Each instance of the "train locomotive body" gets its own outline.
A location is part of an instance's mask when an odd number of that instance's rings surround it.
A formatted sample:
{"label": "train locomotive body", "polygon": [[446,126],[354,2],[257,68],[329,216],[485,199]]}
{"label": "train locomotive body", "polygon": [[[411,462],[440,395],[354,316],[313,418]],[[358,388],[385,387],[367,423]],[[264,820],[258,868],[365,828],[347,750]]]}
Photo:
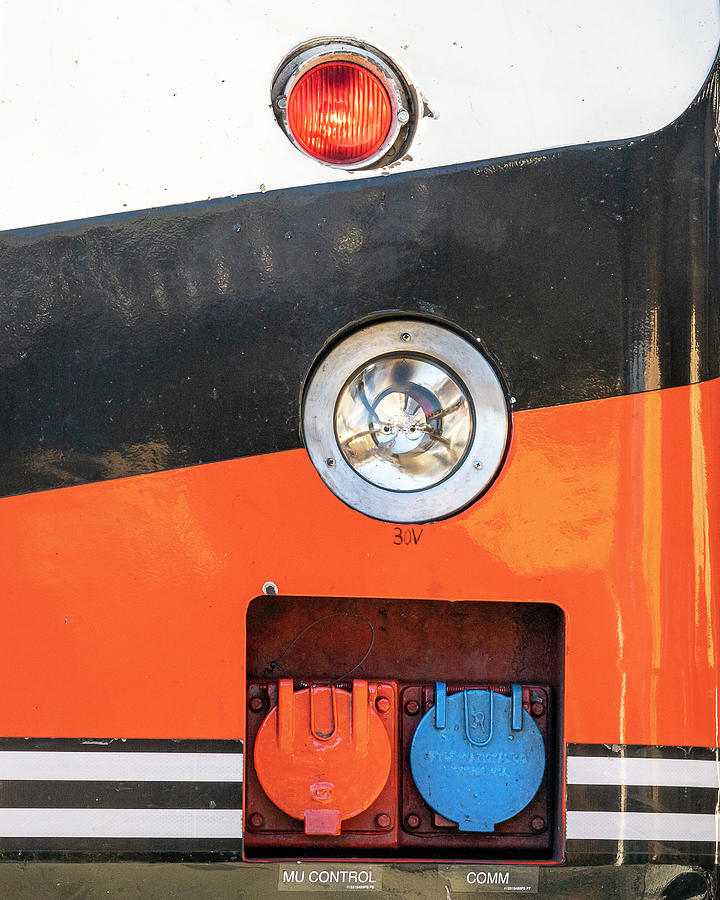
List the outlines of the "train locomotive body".
{"label": "train locomotive body", "polygon": [[[678,29],[677,75],[663,72],[663,37],[653,25],[646,58],[617,34],[610,66],[604,26],[578,39],[589,11],[545,10],[556,30],[489,10],[451,9],[435,30],[416,20],[407,34],[386,10],[339,15],[324,1],[284,16],[284,4],[247,14],[258,40],[227,68],[246,92],[224,116],[246,114],[243,162],[225,198],[176,203],[121,209],[120,195],[67,201],[69,214],[54,215],[64,187],[27,221],[11,210],[0,238],[0,531],[3,547],[0,732],[0,882],[21,897],[29,870],[80,879],[95,862],[112,888],[140,864],[160,895],[175,864],[189,861],[186,888],[258,898],[284,891],[371,889],[400,897],[510,891],[572,897],[714,897],[718,847],[718,587],[720,499],[720,316],[718,220],[720,62],[713,60],[720,26],[710,4],[696,1],[691,25]],[[586,82],[570,49],[590,53]],[[662,9],[658,21],[669,30],[681,12]]]}

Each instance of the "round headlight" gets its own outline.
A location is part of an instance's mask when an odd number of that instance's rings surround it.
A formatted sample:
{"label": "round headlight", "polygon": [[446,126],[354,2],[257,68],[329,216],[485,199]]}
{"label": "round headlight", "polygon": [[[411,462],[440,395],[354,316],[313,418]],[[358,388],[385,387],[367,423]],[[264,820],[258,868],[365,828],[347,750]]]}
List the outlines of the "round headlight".
{"label": "round headlight", "polygon": [[385,320],[363,327],[335,345],[316,366],[306,386],[303,405],[303,434],[310,458],[329,488],[348,505],[370,516],[392,522],[421,522],[448,517],[466,507],[488,487],[502,464],[509,436],[510,418],[506,396],[495,370],[474,343],[451,329],[422,320]]}

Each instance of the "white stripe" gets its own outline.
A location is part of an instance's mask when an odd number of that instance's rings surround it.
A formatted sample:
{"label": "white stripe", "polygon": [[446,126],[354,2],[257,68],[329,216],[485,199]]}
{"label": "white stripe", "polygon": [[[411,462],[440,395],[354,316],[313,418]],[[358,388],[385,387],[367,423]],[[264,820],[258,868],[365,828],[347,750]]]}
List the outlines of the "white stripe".
{"label": "white stripe", "polygon": [[[2,809],[0,813],[0,837],[19,837],[192,838],[240,838],[242,831],[242,812],[237,810],[47,809]],[[643,840],[716,842],[720,819],[717,815],[672,814],[568,811],[567,816],[567,839],[612,840]]]}
{"label": "white stripe", "polygon": [[608,840],[627,840],[685,842],[689,841],[706,842],[717,842],[720,825],[720,816],[708,814],[605,812],[593,812],[567,811],[567,839]]}
{"label": "white stripe", "polygon": [[119,781],[242,782],[242,753],[131,752],[106,752],[0,751],[0,780],[22,780]]}
{"label": "white stripe", "polygon": [[575,757],[568,756],[567,761],[567,784],[674,786],[720,788],[718,761],[710,760],[696,760],[640,758]]}
{"label": "white stripe", "polygon": [[52,838],[56,837],[149,838],[240,838],[242,834],[242,810],[130,809],[14,809],[0,809],[0,837]]}

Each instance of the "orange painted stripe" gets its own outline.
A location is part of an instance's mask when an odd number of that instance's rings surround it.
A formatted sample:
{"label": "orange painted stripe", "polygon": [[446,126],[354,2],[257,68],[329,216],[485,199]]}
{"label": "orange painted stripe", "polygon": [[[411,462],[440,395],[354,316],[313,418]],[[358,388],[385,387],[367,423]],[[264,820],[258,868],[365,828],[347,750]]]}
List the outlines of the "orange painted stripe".
{"label": "orange painted stripe", "polygon": [[8,736],[235,738],[243,735],[244,617],[247,602],[271,579],[284,594],[546,601],[559,604],[567,614],[565,729],[567,741],[715,746],[718,742],[716,707],[719,604],[716,569],[720,563],[720,379],[700,385],[518,413],[509,461],[494,488],[462,516],[425,528],[419,545],[395,547],[392,526],[372,521],[346,508],[328,492],[301,450],[0,500],[2,619],[0,640],[0,733]]}

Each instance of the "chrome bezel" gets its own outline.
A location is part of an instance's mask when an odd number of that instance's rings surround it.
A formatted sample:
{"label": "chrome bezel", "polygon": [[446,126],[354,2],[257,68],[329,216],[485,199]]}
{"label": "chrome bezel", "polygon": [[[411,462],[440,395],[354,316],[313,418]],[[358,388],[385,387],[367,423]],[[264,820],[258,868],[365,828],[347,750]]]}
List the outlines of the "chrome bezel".
{"label": "chrome bezel", "polygon": [[[379,167],[390,163],[405,151],[412,139],[416,125],[418,104],[417,95],[410,83],[380,51],[361,43],[344,39],[319,39],[296,47],[280,65],[273,79],[271,94],[272,109],[278,122],[293,145],[306,156],[323,165],[348,171]],[[391,104],[391,127],[381,147],[371,156],[354,163],[332,163],[321,160],[309,153],[295,138],[290,128],[287,115],[287,102],[296,83],[308,72],[319,64],[334,61],[353,62],[362,66],[378,77],[387,91]],[[400,121],[398,115],[402,109],[408,113],[407,121]]]}
{"label": "chrome bezel", "polygon": [[[463,510],[487,490],[502,466],[508,445],[511,421],[510,408],[504,388],[493,366],[472,341],[451,329],[426,320],[387,319],[363,327],[336,343],[318,363],[310,376],[305,389],[302,406],[302,432],[308,454],[323,481],[348,506],[373,518],[395,523],[420,523],[447,518]],[[337,399],[350,378],[362,367],[376,358],[395,353],[414,353],[438,361],[453,373],[466,388],[474,410],[475,428],[472,440],[461,464],[444,480],[429,488],[399,492],[374,485],[356,471],[346,460],[338,444],[334,421]]]}

